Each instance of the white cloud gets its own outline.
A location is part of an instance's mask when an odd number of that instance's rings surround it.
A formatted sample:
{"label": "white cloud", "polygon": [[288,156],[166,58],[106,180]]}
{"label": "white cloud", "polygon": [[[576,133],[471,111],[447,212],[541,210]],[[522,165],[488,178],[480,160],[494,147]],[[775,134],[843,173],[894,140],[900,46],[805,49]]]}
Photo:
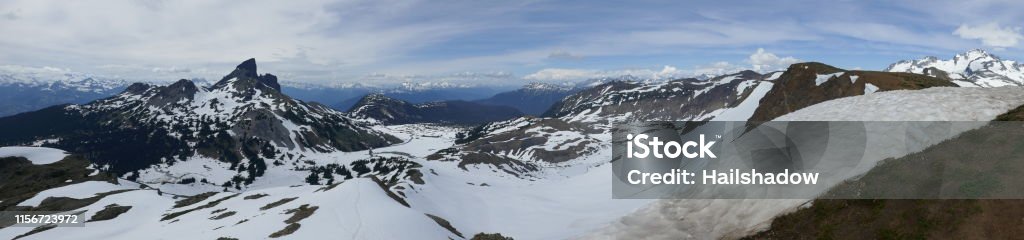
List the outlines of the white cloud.
{"label": "white cloud", "polygon": [[965,39],[981,40],[982,45],[1000,48],[1011,47],[1016,46],[1023,37],[1020,32],[1021,28],[1019,27],[1009,27],[1011,26],[1002,27],[997,23],[991,23],[974,26],[963,24],[958,27],[953,33],[953,34]]}
{"label": "white cloud", "polygon": [[560,50],[558,51],[553,52],[547,56],[551,59],[572,60],[580,60],[584,58],[584,56],[582,55],[572,53],[567,51]]}
{"label": "white cloud", "polygon": [[[7,17],[0,17],[0,27],[8,37],[0,39],[0,64],[53,65],[82,69],[111,64],[136,64],[146,66],[189,68],[210,67],[229,71],[231,66],[252,57],[261,62],[261,66],[280,66],[299,75],[315,72],[350,72],[350,77],[368,73],[367,66],[394,62],[417,50],[485,26],[487,19],[480,16],[510,8],[506,4],[476,11],[466,11],[470,4],[442,8],[433,2],[417,1],[310,0],[306,1],[284,1],[258,0],[241,2],[225,0],[197,1],[193,0],[175,1],[86,0],[73,2],[34,0],[11,0],[0,3],[0,14],[6,12]],[[140,79],[163,78],[162,71],[133,71]],[[322,79],[330,76],[309,76]]]}
{"label": "white cloud", "polygon": [[748,60],[751,65],[752,63],[752,70],[760,72],[780,70],[781,69],[785,69],[790,65],[801,61],[793,57],[783,57],[781,58],[772,53],[766,51],[762,48],[758,48],[756,52],[749,56]]}
{"label": "white cloud", "polygon": [[693,75],[699,75],[714,76],[732,73],[748,69],[742,66],[735,65],[725,61],[721,61],[705,65],[701,65],[694,67]]}

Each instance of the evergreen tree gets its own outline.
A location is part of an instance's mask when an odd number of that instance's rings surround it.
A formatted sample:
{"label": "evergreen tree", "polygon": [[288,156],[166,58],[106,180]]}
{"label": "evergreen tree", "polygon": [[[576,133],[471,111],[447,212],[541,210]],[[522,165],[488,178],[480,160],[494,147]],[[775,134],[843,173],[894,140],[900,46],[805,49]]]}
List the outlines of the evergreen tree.
{"label": "evergreen tree", "polygon": [[316,172],[311,172],[309,176],[306,178],[306,182],[312,185],[320,185],[319,181],[321,180]]}

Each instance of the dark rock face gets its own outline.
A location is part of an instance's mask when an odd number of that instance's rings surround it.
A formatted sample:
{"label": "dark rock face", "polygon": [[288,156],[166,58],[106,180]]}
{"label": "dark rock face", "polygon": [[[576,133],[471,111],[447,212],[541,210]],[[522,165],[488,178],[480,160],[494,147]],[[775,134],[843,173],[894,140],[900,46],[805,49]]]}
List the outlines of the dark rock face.
{"label": "dark rock face", "polygon": [[276,76],[268,73],[263,75],[258,78],[260,82],[270,87],[279,91],[281,90],[281,87]]}
{"label": "dark rock face", "polygon": [[240,78],[254,78],[258,77],[257,72],[257,67],[256,62],[254,58],[249,58],[251,59],[246,60],[239,64],[233,72],[224,77],[221,81],[227,80],[227,79],[235,77]]}
{"label": "dark rock face", "polygon": [[152,85],[144,83],[134,83],[129,86],[128,86],[124,92],[134,94],[140,94],[152,87]]}
{"label": "dark rock face", "polygon": [[271,74],[266,74],[261,76],[257,74],[257,66],[254,58],[250,58],[237,66],[236,69],[224,77],[213,86],[213,88],[219,88],[233,84],[241,84],[243,88],[260,88],[261,85],[280,92],[281,87],[277,80],[277,77]]}
{"label": "dark rock face", "polygon": [[931,87],[956,87],[957,85],[947,80],[917,74],[888,72],[864,71],[849,71],[833,67],[822,63],[810,62],[791,65],[775,82],[772,88],[761,101],[750,121],[759,122],[767,121],[814,104],[834,99],[865,94],[867,84],[877,87],[877,91],[882,91],[906,89],[921,89]]}
{"label": "dark rock face", "polygon": [[463,101],[445,101],[414,104],[385,96],[381,94],[369,94],[360,100],[353,108],[348,111],[349,115],[355,118],[374,119],[385,124],[434,123],[465,124],[473,124],[510,119],[524,115],[512,107],[486,105]]}

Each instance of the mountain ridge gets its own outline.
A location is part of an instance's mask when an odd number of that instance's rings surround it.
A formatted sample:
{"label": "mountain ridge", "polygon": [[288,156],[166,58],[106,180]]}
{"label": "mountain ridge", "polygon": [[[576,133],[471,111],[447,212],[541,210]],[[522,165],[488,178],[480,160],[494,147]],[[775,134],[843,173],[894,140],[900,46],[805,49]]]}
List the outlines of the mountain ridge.
{"label": "mountain ridge", "polygon": [[474,102],[455,100],[439,101],[415,104],[403,100],[392,98],[380,93],[372,93],[361,98],[359,102],[346,112],[352,118],[388,124],[431,123],[464,124],[477,124],[504,120],[524,115],[523,113],[511,107],[495,105],[487,105]]}
{"label": "mountain ridge", "polygon": [[930,56],[915,60],[903,60],[890,65],[883,71],[892,72],[905,72],[922,74],[951,80],[961,86],[976,87],[1019,86],[1024,86],[1024,64],[1016,61],[1003,59],[982,49],[973,49],[966,52],[957,54],[948,60]]}

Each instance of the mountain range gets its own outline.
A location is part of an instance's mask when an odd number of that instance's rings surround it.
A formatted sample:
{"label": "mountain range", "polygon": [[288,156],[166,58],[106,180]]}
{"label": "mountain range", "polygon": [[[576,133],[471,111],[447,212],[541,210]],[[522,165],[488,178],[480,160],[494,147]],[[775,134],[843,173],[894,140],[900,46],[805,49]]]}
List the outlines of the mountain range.
{"label": "mountain range", "polygon": [[997,56],[980,49],[975,49],[954,56],[950,59],[941,59],[931,56],[915,60],[904,60],[891,65],[884,71],[895,72],[904,72],[922,74],[951,80],[961,86],[972,87],[1024,86],[1024,64],[1011,60],[1004,60]]}
{"label": "mountain range", "polygon": [[4,145],[22,145],[46,139],[47,145],[83,154],[106,170],[122,175],[131,172],[133,179],[138,176],[137,172],[157,164],[173,165],[177,162],[195,158],[206,158],[230,164],[229,169],[239,171],[236,175],[216,180],[226,186],[239,186],[243,182],[248,185],[257,177],[262,176],[268,165],[300,161],[303,153],[363,150],[398,143],[399,139],[358,124],[340,112],[322,105],[293,99],[281,93],[276,76],[270,74],[258,75],[254,59],[248,59],[211,87],[198,87],[192,81],[183,79],[167,86],[156,86],[143,83],[134,83],[118,95],[80,105],[62,105],[0,119],[0,125],[25,127],[0,129],[0,142]]}
{"label": "mountain range", "polygon": [[[193,239],[311,238],[327,236],[360,239],[483,239],[507,235],[519,239],[619,239],[656,234],[707,239],[752,237],[785,213],[836,218],[830,211],[810,212],[801,209],[810,200],[794,199],[626,200],[609,198],[613,128],[617,123],[639,121],[749,121],[751,128],[764,121],[914,120],[918,119],[988,121],[1024,105],[1024,96],[1017,87],[993,87],[1015,68],[998,68],[1012,63],[971,50],[962,59],[973,59],[961,73],[921,61],[900,62],[885,71],[846,70],[818,62],[794,63],[783,71],[767,72],[742,71],[721,76],[651,81],[640,79],[599,79],[572,87],[538,84],[470,101],[450,100],[410,101],[384,93],[363,92],[346,113],[323,104],[291,97],[275,75],[258,73],[255,59],[246,60],[213,85],[203,86],[185,78],[168,85],[133,83],[115,95],[82,104],[65,104],[0,118],[0,146],[19,146],[0,148],[0,176],[20,176],[0,185],[0,211],[76,211],[91,221],[87,228],[39,227],[34,228],[0,227],[0,238],[146,238],[158,233]],[[789,234],[789,225],[773,225],[766,233]]]}
{"label": "mountain range", "polygon": [[0,116],[7,116],[22,112],[41,109],[53,105],[69,103],[84,103],[116,94],[126,87],[127,83],[123,80],[98,77],[54,68],[34,68],[5,66],[0,68]]}

